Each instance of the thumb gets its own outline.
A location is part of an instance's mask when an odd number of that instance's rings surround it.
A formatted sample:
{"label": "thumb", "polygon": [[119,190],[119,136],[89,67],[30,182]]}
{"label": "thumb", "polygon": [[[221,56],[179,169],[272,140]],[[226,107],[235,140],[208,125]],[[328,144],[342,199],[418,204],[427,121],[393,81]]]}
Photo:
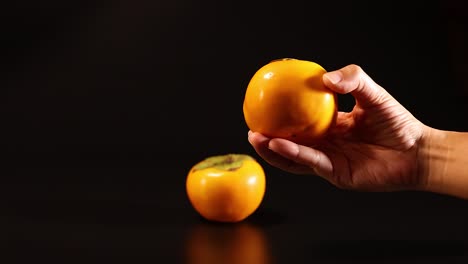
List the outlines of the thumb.
{"label": "thumb", "polygon": [[328,88],[340,94],[344,94],[351,93],[361,107],[370,107],[379,105],[391,98],[391,96],[381,87],[377,84],[364,72],[360,66],[352,64],[335,71],[328,72],[323,75],[323,82]]}

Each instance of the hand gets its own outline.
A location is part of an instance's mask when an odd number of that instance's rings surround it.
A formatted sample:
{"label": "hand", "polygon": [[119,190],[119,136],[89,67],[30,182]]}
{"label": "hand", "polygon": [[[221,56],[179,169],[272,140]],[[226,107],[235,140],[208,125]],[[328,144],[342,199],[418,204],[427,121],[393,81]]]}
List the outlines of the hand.
{"label": "hand", "polygon": [[330,89],[339,94],[345,94],[349,93],[357,100],[352,112],[339,112],[337,116],[336,125],[332,127],[324,141],[314,148],[297,144],[287,140],[278,138],[268,138],[258,133],[249,131],[249,141],[259,155],[270,164],[285,171],[298,174],[314,174],[320,176],[340,188],[367,191],[388,191],[420,189],[427,181],[423,174],[419,173],[418,153],[421,141],[427,128],[423,123],[419,121],[383,88],[374,82],[359,66],[349,65],[339,70],[327,73],[323,77],[324,84]]}

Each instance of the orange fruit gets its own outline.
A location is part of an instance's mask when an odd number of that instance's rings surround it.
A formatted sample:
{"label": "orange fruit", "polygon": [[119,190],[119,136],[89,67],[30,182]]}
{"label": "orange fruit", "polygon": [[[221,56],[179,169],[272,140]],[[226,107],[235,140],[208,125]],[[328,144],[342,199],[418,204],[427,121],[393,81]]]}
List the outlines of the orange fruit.
{"label": "orange fruit", "polygon": [[243,220],[253,213],[260,205],[264,197],[266,180],[264,171],[261,165],[249,155],[241,154],[226,154],[206,158],[192,167],[187,176],[186,181],[186,191],[189,199],[194,209],[203,217],[208,220],[219,222],[238,222]]}
{"label": "orange fruit", "polygon": [[284,138],[303,145],[315,145],[325,136],[328,130],[334,123],[337,112],[337,95],[323,85],[322,77],[326,70],[316,62],[294,59],[281,59],[270,62],[259,69],[251,79],[246,90],[243,105],[243,112],[246,123],[250,130],[261,133],[269,138]]}

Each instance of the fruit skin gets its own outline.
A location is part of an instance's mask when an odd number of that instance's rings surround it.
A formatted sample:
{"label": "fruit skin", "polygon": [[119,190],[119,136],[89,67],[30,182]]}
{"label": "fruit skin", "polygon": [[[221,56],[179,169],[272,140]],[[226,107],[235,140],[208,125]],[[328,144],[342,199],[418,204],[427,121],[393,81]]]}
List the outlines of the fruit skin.
{"label": "fruit skin", "polygon": [[247,87],[243,105],[243,112],[246,123],[250,130],[261,133],[268,137],[284,138],[300,144],[312,146],[318,143],[326,134],[329,128],[334,124],[337,113],[337,98],[334,92],[325,87],[322,80],[322,75],[327,72],[323,67],[314,62],[295,59],[281,59],[270,62],[259,69],[252,77]]}
{"label": "fruit skin", "polygon": [[[193,207],[201,216],[210,221],[223,222],[238,222],[243,220],[253,213],[260,205],[264,197],[266,181],[264,171],[262,167],[258,162],[248,155],[242,154],[228,154],[209,157],[192,167],[187,176],[186,181],[186,190],[189,200]],[[211,163],[217,163],[218,166],[213,167]]]}

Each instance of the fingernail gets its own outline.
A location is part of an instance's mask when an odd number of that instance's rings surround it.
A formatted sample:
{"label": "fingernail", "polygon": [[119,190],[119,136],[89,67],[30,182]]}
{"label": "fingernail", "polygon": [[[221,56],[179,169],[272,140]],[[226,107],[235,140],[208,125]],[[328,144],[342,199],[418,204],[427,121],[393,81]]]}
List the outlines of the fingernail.
{"label": "fingernail", "polygon": [[342,80],[342,73],[339,71],[335,71],[333,72],[329,72],[324,74],[324,77],[328,79],[332,84],[336,84]]}
{"label": "fingernail", "polygon": [[248,133],[248,137],[250,137],[250,136],[252,133],[253,132],[249,130]]}
{"label": "fingernail", "polygon": [[271,141],[268,142],[268,146],[267,144],[268,149],[274,151],[274,145],[273,147],[274,141],[269,140]]}

